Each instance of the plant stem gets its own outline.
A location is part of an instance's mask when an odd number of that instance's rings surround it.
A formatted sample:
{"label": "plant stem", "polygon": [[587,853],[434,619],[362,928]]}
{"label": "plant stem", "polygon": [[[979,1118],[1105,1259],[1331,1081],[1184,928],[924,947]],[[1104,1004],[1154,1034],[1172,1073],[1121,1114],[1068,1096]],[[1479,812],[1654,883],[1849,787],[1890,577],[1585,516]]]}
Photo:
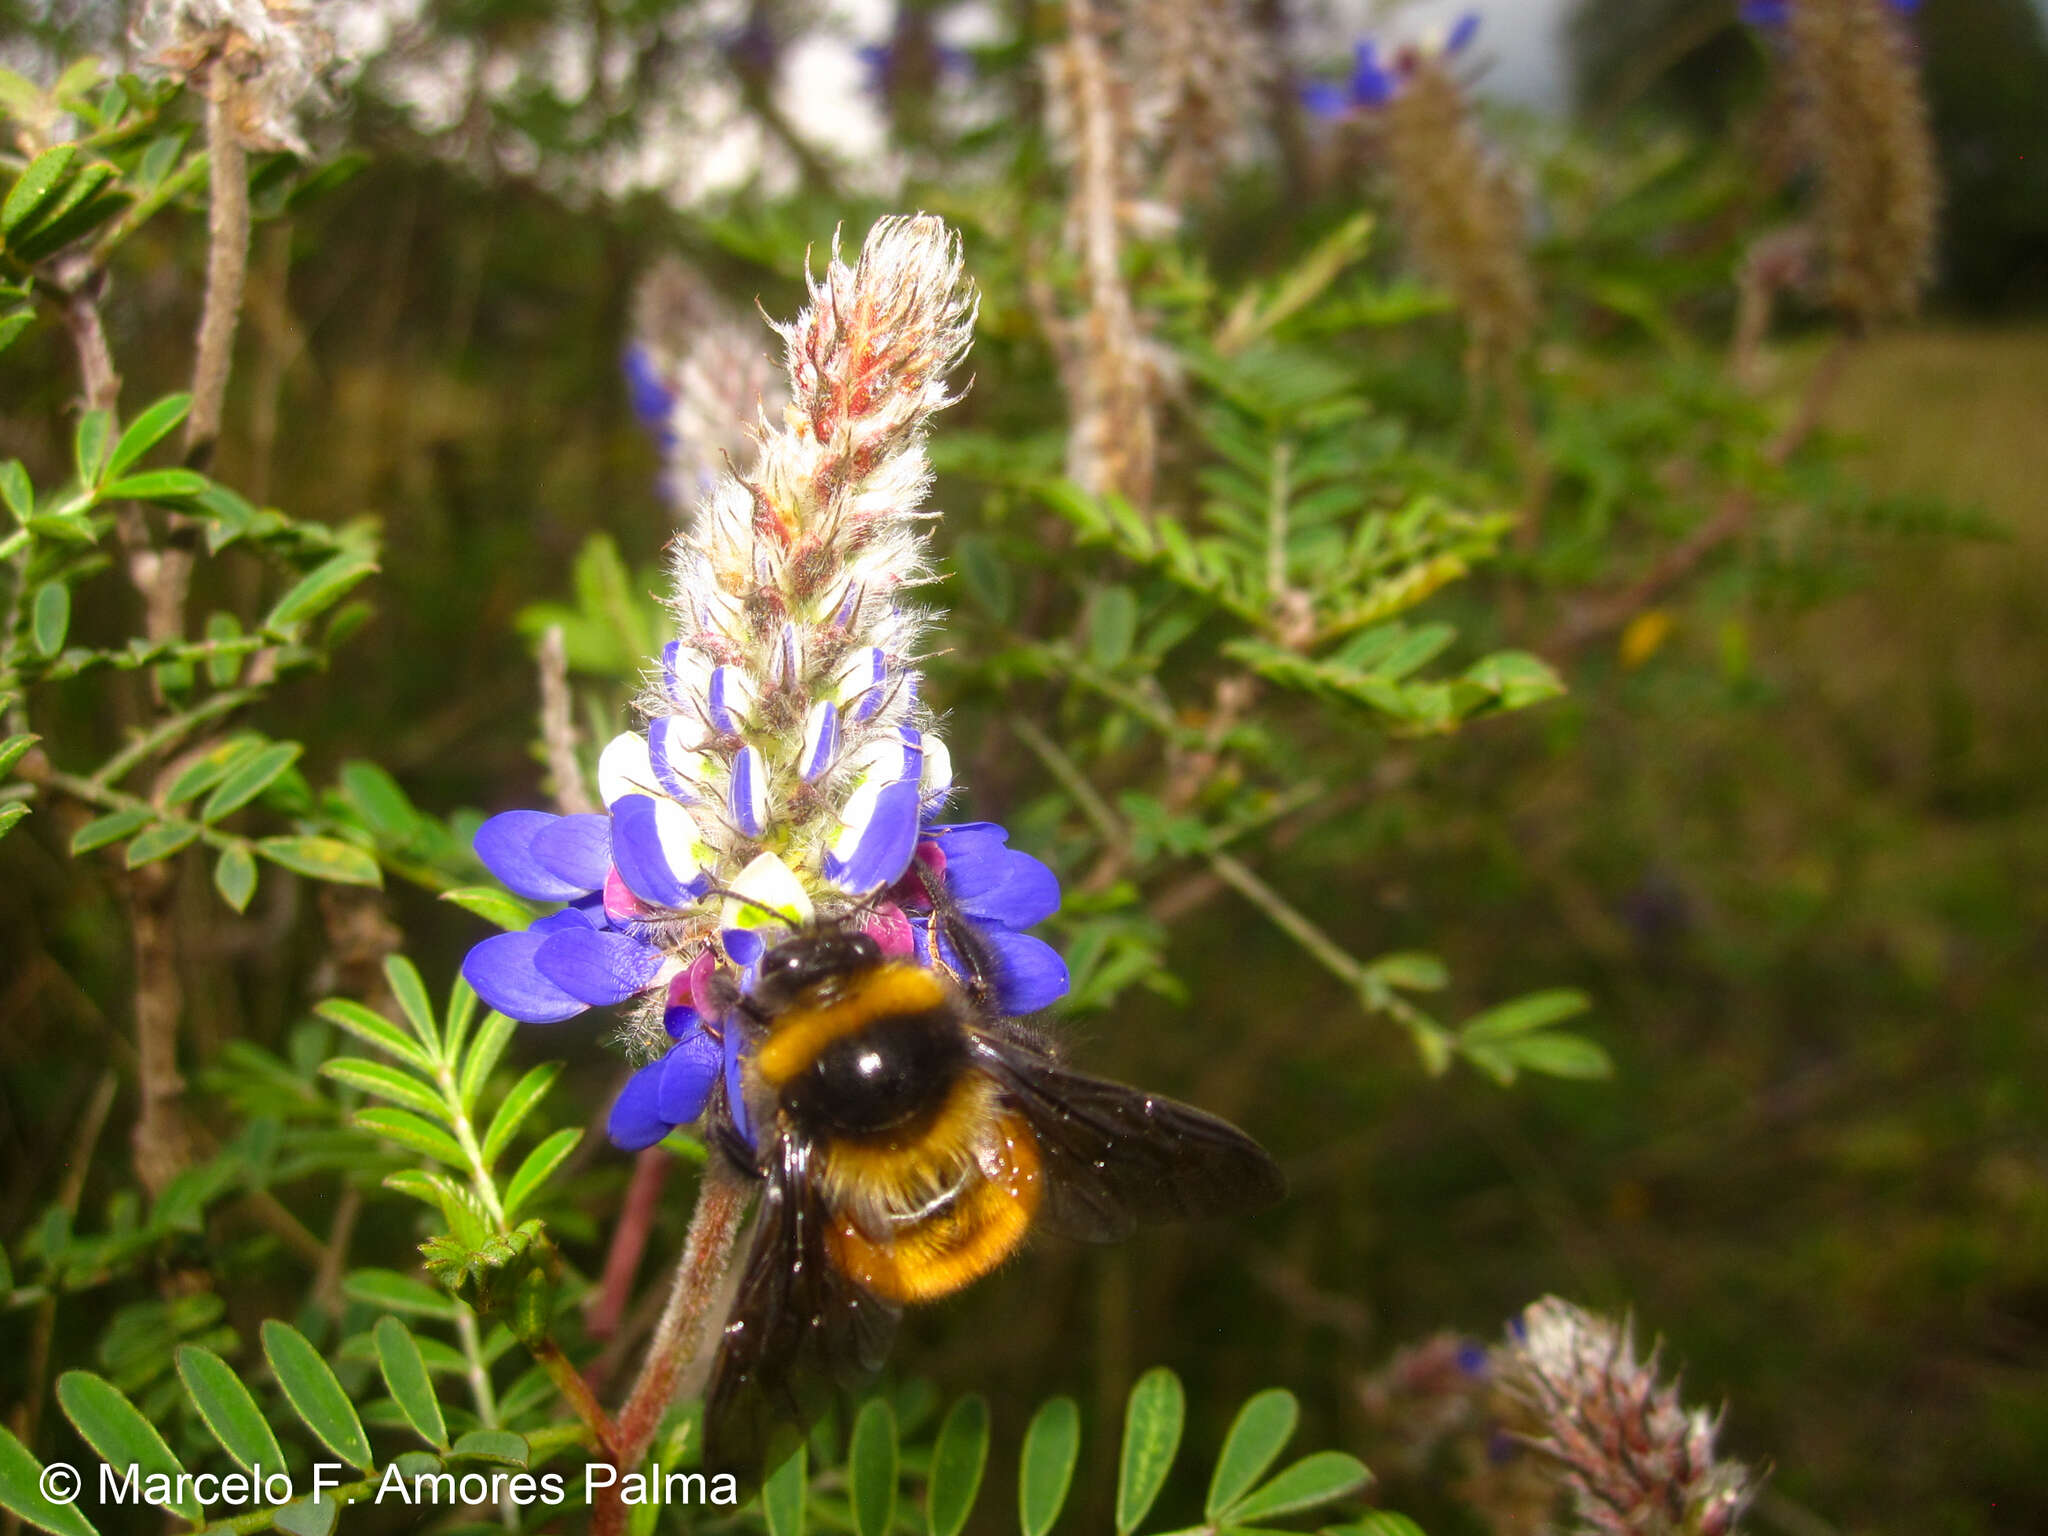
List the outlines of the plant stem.
{"label": "plant stem", "polygon": [[562,627],[554,624],[545,631],[535,652],[540,691],[540,728],[557,809],[565,815],[593,812],[598,808],[588,789],[575,749],[576,735],[564,637]]}
{"label": "plant stem", "polygon": [[[719,1290],[751,1191],[749,1184],[716,1155],[705,1166],[698,1200],[666,1307],[642,1371],[618,1418],[613,1460],[622,1473],[635,1468],[644,1457],[674,1397],[686,1367],[701,1350],[700,1336]],[[628,1515],[620,1482],[601,1492],[591,1523],[591,1536],[619,1536]]]}
{"label": "plant stem", "polygon": [[250,224],[246,153],[232,126],[232,87],[217,68],[208,83],[206,121],[208,142],[209,244],[206,291],[196,340],[191,409],[185,421],[184,443],[186,464],[202,470],[210,460],[219,433],[247,269]]}

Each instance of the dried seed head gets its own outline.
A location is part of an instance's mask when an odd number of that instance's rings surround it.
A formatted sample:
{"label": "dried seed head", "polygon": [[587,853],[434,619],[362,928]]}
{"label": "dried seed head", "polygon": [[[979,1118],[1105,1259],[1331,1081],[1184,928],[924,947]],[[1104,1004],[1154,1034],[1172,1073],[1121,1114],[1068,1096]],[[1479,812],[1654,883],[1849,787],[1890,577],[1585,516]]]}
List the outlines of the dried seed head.
{"label": "dried seed head", "polygon": [[1757,1488],[1749,1468],[1714,1457],[1718,1417],[1683,1405],[1676,1384],[1659,1384],[1657,1349],[1638,1361],[1630,1329],[1552,1296],[1530,1305],[1495,1355],[1495,1368],[1505,1389],[1533,1420],[1525,1440],[1554,1461],[1569,1492],[1582,1530],[1595,1536],[1732,1536]]}
{"label": "dried seed head", "polygon": [[1163,151],[1163,191],[1168,202],[1177,206],[1209,199],[1220,187],[1220,172],[1246,154],[1258,106],[1258,87],[1271,68],[1263,40],[1246,15],[1244,0],[1141,0],[1128,40],[1137,98],[1134,112],[1147,138]]}
{"label": "dried seed head", "polygon": [[199,83],[229,107],[228,120],[244,147],[309,153],[295,123],[301,107],[324,104],[322,78],[333,61],[333,38],[317,19],[314,6],[290,0],[147,0],[134,27],[133,40],[147,62],[174,75]]}
{"label": "dried seed head", "polygon": [[1398,211],[1421,268],[1452,293],[1466,322],[1474,366],[1495,367],[1509,360],[1526,345],[1537,317],[1534,287],[1524,250],[1526,213],[1508,170],[1488,150],[1444,54],[1421,50],[1404,50],[1399,85],[1381,111],[1382,139]]}
{"label": "dried seed head", "polygon": [[1907,29],[1892,0],[1796,0],[1785,17],[1787,61],[1799,103],[1797,123],[1803,150],[1819,172],[1819,213],[1831,298],[1844,312],[1863,324],[1911,315],[1931,274],[1938,187],[1925,101],[1910,55]]}

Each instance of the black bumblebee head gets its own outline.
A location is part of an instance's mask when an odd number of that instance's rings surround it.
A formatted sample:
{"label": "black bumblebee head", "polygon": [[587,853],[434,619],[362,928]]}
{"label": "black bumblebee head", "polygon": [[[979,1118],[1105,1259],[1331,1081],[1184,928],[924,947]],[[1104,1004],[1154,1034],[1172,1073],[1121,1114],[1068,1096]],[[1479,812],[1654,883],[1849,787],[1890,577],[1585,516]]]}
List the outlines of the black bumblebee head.
{"label": "black bumblebee head", "polygon": [[800,933],[770,948],[760,961],[750,999],[764,1014],[776,1014],[822,983],[843,981],[880,966],[883,958],[879,944],[867,934],[847,928],[821,927]]}

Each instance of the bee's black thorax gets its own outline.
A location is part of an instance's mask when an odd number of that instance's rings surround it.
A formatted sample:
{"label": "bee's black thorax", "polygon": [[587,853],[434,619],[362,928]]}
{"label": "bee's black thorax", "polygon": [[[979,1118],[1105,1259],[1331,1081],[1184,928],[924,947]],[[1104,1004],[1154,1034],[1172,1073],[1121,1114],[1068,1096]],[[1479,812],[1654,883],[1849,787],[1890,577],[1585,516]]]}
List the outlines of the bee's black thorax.
{"label": "bee's black thorax", "polygon": [[914,1126],[939,1111],[968,1060],[958,1009],[942,1007],[919,1012],[882,1015],[824,1045],[805,1070],[784,1085],[780,1096],[786,1112],[811,1133],[869,1137]]}

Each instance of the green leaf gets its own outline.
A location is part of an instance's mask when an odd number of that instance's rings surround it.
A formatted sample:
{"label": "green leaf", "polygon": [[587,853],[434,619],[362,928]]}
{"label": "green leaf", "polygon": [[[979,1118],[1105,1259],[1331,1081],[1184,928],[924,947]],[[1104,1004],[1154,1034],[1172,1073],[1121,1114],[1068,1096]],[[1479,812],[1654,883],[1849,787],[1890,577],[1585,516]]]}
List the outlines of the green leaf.
{"label": "green leaf", "polygon": [[406,839],[418,830],[421,817],[392,776],[380,766],[372,762],[353,760],[341,766],[338,778],[343,795],[370,831],[382,841],[397,842]]}
{"label": "green leaf", "polygon": [[1489,1009],[1466,1021],[1460,1032],[1461,1040],[1494,1042],[1533,1031],[1583,1012],[1590,1007],[1590,999],[1582,992],[1572,989],[1553,989],[1526,995]]}
{"label": "green leaf", "polygon": [[[108,476],[118,476],[145,455],[182,422],[190,409],[191,395],[180,392],[158,400],[138,415],[122,433],[107,463]],[[204,486],[204,477],[193,475],[194,479]],[[110,490],[109,494],[138,494],[133,492],[118,493]]]}
{"label": "green leaf", "polygon": [[216,1441],[245,1472],[259,1466],[283,1470],[286,1461],[270,1426],[258,1408],[248,1388],[220,1356],[202,1346],[186,1344],[175,1350],[176,1371],[186,1391]]}
{"label": "green leaf", "polygon": [[383,1378],[393,1398],[412,1427],[424,1439],[439,1448],[448,1448],[447,1427],[417,1342],[399,1319],[387,1315],[375,1326],[374,1340]]}
{"label": "green leaf", "polygon": [[71,599],[69,588],[62,581],[46,581],[37,591],[33,603],[31,626],[32,641],[38,654],[46,658],[54,656],[62,649],[70,621]]}
{"label": "green leaf", "polygon": [[1138,620],[1137,600],[1129,587],[1118,585],[1100,589],[1095,595],[1089,613],[1089,646],[1091,659],[1100,670],[1114,671],[1129,657],[1135,638]]}
{"label": "green leaf", "polygon": [[1565,694],[1566,686],[1555,670],[1545,661],[1529,653],[1509,651],[1487,656],[1468,669],[1464,678],[1498,695],[1502,709],[1520,709]]}
{"label": "green leaf", "polygon": [[1590,1039],[1568,1032],[1548,1031],[1517,1039],[1501,1048],[1520,1066],[1531,1072],[1568,1079],[1605,1079],[1613,1075],[1612,1061],[1602,1047]]}
{"label": "green leaf", "polygon": [[258,876],[254,857],[246,844],[236,843],[222,851],[214,866],[213,881],[216,889],[226,903],[237,913],[245,912],[257,886]]}
{"label": "green leaf", "polygon": [[1022,1536],[1046,1536],[1058,1518],[1068,1495],[1078,1454],[1079,1412],[1074,1398],[1059,1395],[1042,1404],[1027,1427],[1020,1458],[1019,1489],[1019,1517]]}
{"label": "green leaf", "polygon": [[[482,1029],[464,1051],[457,1082],[457,1096],[466,1114],[473,1111],[480,1093],[517,1028],[516,1022],[495,1011],[488,1015]],[[487,1161],[495,1161],[496,1152],[487,1152]]]}
{"label": "green leaf", "polygon": [[394,954],[386,957],[383,969],[388,983],[408,1022],[429,1051],[438,1055],[442,1047],[431,999],[416,967],[403,955]]}
{"label": "green leaf", "polygon": [[59,1536],[98,1536],[94,1528],[70,1503],[54,1503],[43,1491],[44,1466],[7,1427],[0,1425],[0,1506],[29,1524]]}
{"label": "green leaf", "polygon": [[928,1482],[928,1536],[959,1536],[971,1513],[979,1493],[989,1451],[990,1421],[987,1399],[976,1393],[956,1401],[942,1424],[933,1449]]}
{"label": "green leaf", "polygon": [[506,1219],[511,1221],[579,1141],[582,1133],[577,1128],[564,1128],[553,1133],[529,1152],[504,1189],[503,1208]]}
{"label": "green leaf", "polygon": [[123,840],[155,820],[157,813],[149,806],[133,806],[92,820],[77,830],[71,839],[70,850],[74,856]]}
{"label": "green leaf", "polygon": [[524,1436],[503,1430],[479,1429],[463,1434],[453,1447],[450,1455],[471,1457],[523,1468],[529,1465],[531,1460],[530,1444]]}
{"label": "green leaf", "polygon": [[440,898],[487,920],[505,931],[525,930],[540,914],[540,910],[495,886],[472,886],[442,892]]}
{"label": "green leaf", "polygon": [[6,350],[34,322],[33,310],[21,309],[0,315],[0,351]]}
{"label": "green leaf", "polygon": [[0,209],[0,232],[9,236],[52,204],[66,182],[76,150],[74,145],[62,144],[38,154],[10,190]]}
{"label": "green leaf", "polygon": [[316,1499],[301,1499],[278,1508],[272,1518],[275,1527],[289,1536],[330,1536],[337,1522],[338,1507],[332,1498],[323,1497]]}
{"label": "green leaf", "polygon": [[454,1169],[467,1168],[467,1160],[460,1146],[448,1132],[406,1110],[379,1107],[360,1111],[351,1117],[351,1123],[361,1129],[387,1138],[438,1159]]}
{"label": "green leaf", "polygon": [[209,483],[205,476],[193,471],[174,467],[147,471],[115,480],[100,487],[99,496],[106,500],[135,500],[176,503],[195,499],[207,489]]}
{"label": "green leaf", "polygon": [[[67,1418],[102,1460],[124,1477],[131,1466],[146,1480],[157,1473],[170,1477],[173,1488],[184,1470],[161,1436],[126,1397],[109,1382],[89,1372],[76,1370],[65,1373],[57,1382],[57,1398]],[[197,1525],[204,1518],[201,1505],[189,1497],[169,1500],[163,1505]]]}
{"label": "green leaf", "polygon": [[894,1522],[899,1454],[895,1417],[885,1399],[871,1398],[861,1407],[854,1424],[848,1454],[849,1497],[856,1536],[887,1536]]}
{"label": "green leaf", "polygon": [[1215,1525],[1224,1510],[1233,1504],[1258,1482],[1292,1437],[1298,1421],[1299,1404],[1291,1392],[1275,1387],[1256,1394],[1239,1410],[1224,1441],[1204,1505],[1205,1521]]}
{"label": "green leaf", "polygon": [[10,460],[0,466],[0,498],[19,522],[25,524],[34,516],[34,499],[32,483],[21,460]]}
{"label": "green leaf", "polygon": [[1369,1510],[1357,1521],[1323,1528],[1317,1536],[1425,1536],[1423,1529],[1410,1517],[1393,1511],[1383,1510]]}
{"label": "green leaf", "polygon": [[80,419],[75,434],[75,454],[77,471],[82,484],[90,488],[98,485],[108,449],[112,423],[109,412],[103,409],[85,411]]}
{"label": "green leaf", "polygon": [[760,1497],[762,1512],[770,1536],[804,1536],[807,1486],[807,1447],[800,1439],[791,1454],[763,1481]]}
{"label": "green leaf", "polygon": [[178,773],[164,793],[165,804],[181,804],[219,783],[243,757],[262,748],[264,738],[251,734],[241,734],[222,741],[191,761]]}
{"label": "green leaf", "polygon": [[277,742],[249,754],[237,761],[208,798],[201,811],[201,819],[209,825],[232,813],[256,798],[295,762],[303,750],[297,742]]}
{"label": "green leaf", "polygon": [[0,739],[0,773],[4,773],[13,767],[41,737],[36,733],[24,732]]}
{"label": "green leaf", "polygon": [[381,886],[381,872],[374,857],[353,845],[336,839],[317,836],[274,836],[261,839],[256,845],[256,853],[272,862],[311,878],[337,883]]}
{"label": "green leaf", "polygon": [[1366,968],[1374,977],[1390,986],[1406,990],[1427,991],[1439,990],[1448,985],[1449,975],[1443,962],[1436,955],[1420,952],[1395,952],[1375,958]]}
{"label": "green leaf", "polygon": [[4,837],[16,824],[31,813],[28,805],[19,801],[13,801],[0,806],[0,837]]}
{"label": "green leaf", "polygon": [[1372,1478],[1369,1469],[1354,1457],[1343,1452],[1327,1451],[1312,1454],[1293,1463],[1261,1487],[1229,1506],[1222,1514],[1222,1524],[1250,1525],[1338,1499],[1364,1486]]}
{"label": "green leaf", "polygon": [[[247,654],[221,650],[206,657],[207,678],[217,688],[228,688],[239,676]],[[206,638],[210,643],[240,639],[243,633],[240,621],[236,615],[222,610],[209,615],[206,624]]]}
{"label": "green leaf", "polygon": [[263,627],[267,630],[286,630],[316,615],[336,601],[355,585],[378,569],[375,559],[357,551],[349,550],[335,555],[304,577],[283,595],[265,619]]}
{"label": "green leaf", "polygon": [[124,852],[126,867],[134,869],[177,853],[197,839],[201,830],[196,824],[181,821],[159,823],[135,838]]}
{"label": "green leaf", "polygon": [[1127,1406],[1116,1503],[1116,1527],[1121,1536],[1129,1536],[1145,1518],[1163,1488],[1179,1447],[1185,1420],[1185,1395],[1179,1379],[1169,1368],[1157,1367],[1143,1375],[1132,1389]]}
{"label": "green leaf", "polygon": [[431,1074],[435,1069],[433,1059],[406,1033],[386,1018],[358,1002],[348,999],[330,999],[316,1005],[314,1012],[359,1038]]}
{"label": "green leaf", "polygon": [[437,1088],[412,1074],[383,1063],[358,1057],[341,1057],[321,1063],[321,1075],[406,1107],[418,1110],[436,1120],[448,1119],[448,1107]]}
{"label": "green leaf", "polygon": [[552,1086],[561,1069],[560,1063],[545,1063],[533,1068],[509,1091],[493,1117],[482,1144],[482,1156],[486,1167],[492,1165],[511,1140],[521,1124]]}
{"label": "green leaf", "polygon": [[304,1335],[285,1322],[272,1317],[261,1325],[263,1351],[275,1376],[296,1413],[317,1438],[339,1458],[366,1472],[374,1465],[371,1450],[353,1405],[332,1371]]}
{"label": "green leaf", "polygon": [[452,1322],[459,1316],[459,1306],[442,1291],[404,1274],[389,1269],[365,1268],[351,1271],[343,1281],[342,1290],[346,1297],[383,1310],[407,1313]]}

